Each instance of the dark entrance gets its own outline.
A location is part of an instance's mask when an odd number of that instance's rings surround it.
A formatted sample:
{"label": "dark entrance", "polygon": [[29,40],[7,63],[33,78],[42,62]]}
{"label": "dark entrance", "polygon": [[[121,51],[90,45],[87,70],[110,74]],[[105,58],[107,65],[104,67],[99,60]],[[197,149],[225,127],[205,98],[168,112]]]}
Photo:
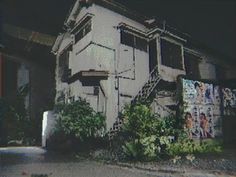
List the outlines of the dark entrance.
{"label": "dark entrance", "polygon": [[149,70],[150,72],[155,68],[153,67],[157,66],[157,47],[156,38],[152,40],[149,42]]}

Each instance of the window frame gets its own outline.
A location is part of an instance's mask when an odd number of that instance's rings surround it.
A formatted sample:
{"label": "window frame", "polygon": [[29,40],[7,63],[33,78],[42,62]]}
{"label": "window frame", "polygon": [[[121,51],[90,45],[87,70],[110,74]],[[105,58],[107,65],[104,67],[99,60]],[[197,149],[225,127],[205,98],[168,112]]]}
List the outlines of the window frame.
{"label": "window frame", "polygon": [[[184,51],[183,46],[182,44],[168,38],[162,37],[159,38],[160,52],[160,61],[163,66],[168,67],[172,69],[181,70],[185,70],[184,61]],[[168,43],[173,46],[174,45],[179,47],[180,53],[179,57],[181,58],[180,63],[177,64],[179,65],[176,65],[177,61],[173,62],[173,57],[172,59],[170,63],[171,64],[164,63],[167,61],[164,61],[163,52],[163,45],[162,41],[166,42],[167,43]]]}
{"label": "window frame", "polygon": [[[186,75],[187,75],[194,79],[199,79],[201,78],[199,65],[201,61],[201,56],[195,55],[196,54],[190,52],[186,50],[184,50],[184,67]],[[198,64],[195,69],[196,70],[192,70],[192,68],[190,67],[195,66],[193,65],[197,63]],[[190,68],[192,72],[189,72],[189,70]]]}
{"label": "window frame", "polygon": [[[89,20],[84,24],[82,25],[80,29],[76,32],[74,34],[74,42],[75,44],[85,37],[86,35],[92,31],[92,20],[91,19]],[[76,36],[80,33],[82,32],[81,36],[77,39],[76,40],[77,37]],[[86,27],[89,26],[89,31],[86,31]]]}
{"label": "window frame", "polygon": [[[148,40],[145,38],[131,32],[127,30],[122,30],[124,29],[120,30],[120,43],[122,44],[136,49],[147,53],[148,51]],[[124,35],[131,35],[129,36],[133,38],[132,39],[130,42],[130,40],[127,42],[125,42],[125,40],[123,38]],[[145,47],[140,45],[140,46],[137,45],[137,41],[139,40],[143,42],[144,41],[146,42]],[[141,44],[140,42],[139,44]]]}
{"label": "window frame", "polygon": [[[85,37],[88,34],[92,31],[93,27],[92,21],[92,17],[95,15],[88,13],[86,15],[82,17],[78,23],[77,22],[73,29],[72,28],[70,32],[73,36],[73,43],[75,44]],[[77,35],[81,32],[82,32],[81,36],[76,39],[76,35]],[[90,28],[89,26],[89,31],[86,32],[86,28],[88,25],[89,24]]]}

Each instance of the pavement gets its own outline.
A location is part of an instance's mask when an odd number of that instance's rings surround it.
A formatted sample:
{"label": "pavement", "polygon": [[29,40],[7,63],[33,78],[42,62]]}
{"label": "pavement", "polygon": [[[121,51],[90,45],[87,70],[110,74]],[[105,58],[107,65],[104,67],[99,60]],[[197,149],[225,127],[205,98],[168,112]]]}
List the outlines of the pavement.
{"label": "pavement", "polygon": [[185,169],[171,169],[167,170],[162,168],[147,168],[144,166],[128,164],[128,163],[107,163],[81,158],[75,158],[74,156],[55,153],[47,151],[39,147],[9,147],[5,148],[0,148],[0,177],[233,177],[234,175],[212,171],[199,170]]}

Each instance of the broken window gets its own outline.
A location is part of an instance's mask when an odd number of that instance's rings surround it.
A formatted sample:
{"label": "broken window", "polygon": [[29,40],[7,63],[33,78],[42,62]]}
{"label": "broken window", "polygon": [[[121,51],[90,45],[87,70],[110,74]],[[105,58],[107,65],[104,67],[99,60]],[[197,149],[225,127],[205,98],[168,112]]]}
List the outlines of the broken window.
{"label": "broken window", "polygon": [[92,25],[91,20],[88,21],[84,24],[82,26],[81,25],[79,29],[75,34],[75,43],[76,43],[89,33],[91,31]]}
{"label": "broken window", "polygon": [[185,52],[184,55],[184,59],[186,74],[187,75],[191,76],[194,79],[198,79],[200,78],[199,67],[199,57],[196,56]]}
{"label": "broken window", "polygon": [[161,60],[163,65],[177,69],[183,69],[182,58],[182,50],[181,46],[176,44],[163,39],[161,39]]}
{"label": "broken window", "polygon": [[147,40],[143,38],[139,37],[127,32],[122,30],[121,33],[121,44],[127,45],[128,46],[133,47],[142,51],[148,52],[147,51]]}

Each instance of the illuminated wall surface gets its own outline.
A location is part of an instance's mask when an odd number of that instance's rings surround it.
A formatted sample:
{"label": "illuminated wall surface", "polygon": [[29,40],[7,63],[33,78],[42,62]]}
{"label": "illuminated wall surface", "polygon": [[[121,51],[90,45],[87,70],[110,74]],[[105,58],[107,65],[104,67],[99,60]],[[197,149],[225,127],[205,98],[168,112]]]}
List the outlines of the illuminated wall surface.
{"label": "illuminated wall surface", "polygon": [[236,108],[236,91],[228,88],[220,88],[219,86],[211,84],[192,80],[182,79],[183,87],[183,96],[184,110],[185,116],[191,114],[190,118],[188,118],[188,125],[187,127],[191,133],[192,137],[203,138],[212,138],[216,136],[220,136],[222,132],[221,128],[222,126],[222,115],[229,115],[233,113],[230,109]]}

